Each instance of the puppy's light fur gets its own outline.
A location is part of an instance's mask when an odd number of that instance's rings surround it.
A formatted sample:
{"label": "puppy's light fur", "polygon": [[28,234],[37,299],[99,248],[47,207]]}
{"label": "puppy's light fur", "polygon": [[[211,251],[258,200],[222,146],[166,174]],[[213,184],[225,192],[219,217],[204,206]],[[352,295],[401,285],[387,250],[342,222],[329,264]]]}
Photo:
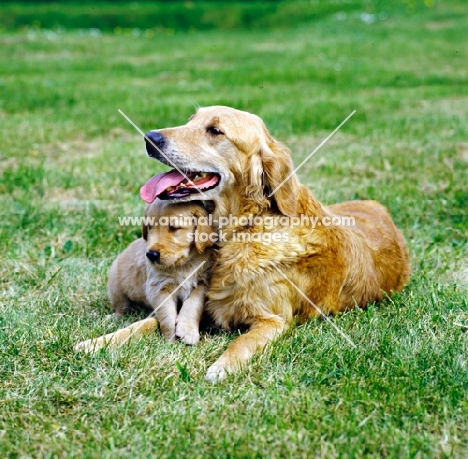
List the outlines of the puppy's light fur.
{"label": "puppy's light fur", "polygon": [[[272,137],[259,117],[227,107],[216,106],[199,109],[186,125],[161,130],[163,155],[151,155],[163,162],[169,160],[183,170],[197,172],[213,172],[220,175],[218,187],[204,192],[205,197],[216,201],[216,218],[231,215],[247,218],[251,215],[266,217],[288,217],[309,216],[318,219],[346,216],[355,218],[355,226],[319,225],[301,224],[297,226],[279,223],[269,229],[260,224],[227,226],[224,230],[228,240],[220,243],[219,256],[214,268],[206,307],[218,325],[228,329],[243,324],[249,326],[249,331],[237,338],[208,370],[206,379],[215,381],[236,370],[269,342],[279,336],[296,316],[302,321],[319,314],[318,309],[326,314],[339,312],[357,305],[363,307],[369,302],[377,301],[402,288],[409,280],[410,266],[404,238],[394,224],[385,207],[374,201],[351,201],[327,207],[321,204],[307,188],[300,184],[294,171],[289,149]],[[260,233],[264,235],[269,232],[282,235],[280,242],[244,242],[234,235]]]}
{"label": "puppy's light fur", "polygon": [[[208,223],[208,212],[200,202],[173,204],[157,200],[147,207],[146,214],[147,224],[143,225],[143,237],[135,241],[115,259],[109,273],[108,294],[117,316],[121,316],[129,310],[135,302],[153,309],[154,318],[150,317],[109,335],[77,344],[77,349],[94,350],[104,346],[115,346],[123,342],[131,335],[138,336],[150,332],[159,326],[166,342],[175,342],[177,337],[187,344],[196,344],[199,340],[199,325],[204,305],[206,292],[208,285],[213,252],[209,247],[213,245],[214,238],[198,237],[214,233]],[[157,263],[150,261],[147,256],[148,251],[159,254],[159,259]],[[204,263],[194,274],[189,274]],[[159,224],[150,224],[152,220]]]}

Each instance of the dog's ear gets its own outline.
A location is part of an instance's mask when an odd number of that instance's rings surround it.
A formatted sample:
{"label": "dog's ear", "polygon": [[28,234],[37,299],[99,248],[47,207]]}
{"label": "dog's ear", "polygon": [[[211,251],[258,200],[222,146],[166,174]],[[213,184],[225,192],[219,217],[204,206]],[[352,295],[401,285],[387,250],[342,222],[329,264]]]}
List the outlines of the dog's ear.
{"label": "dog's ear", "polygon": [[268,197],[276,202],[278,208],[282,214],[292,217],[298,215],[298,204],[299,182],[293,169],[293,165],[289,149],[284,145],[274,139],[265,128],[265,137],[262,142],[260,149],[261,164],[264,176],[264,184],[267,188]]}
{"label": "dog's ear", "polygon": [[142,223],[142,236],[143,240],[147,241],[149,228],[148,225],[148,205],[146,205],[145,208],[144,219]]}
{"label": "dog's ear", "polygon": [[142,225],[142,238],[146,241],[147,241],[148,235],[148,225],[144,222]]}
{"label": "dog's ear", "polygon": [[262,161],[261,156],[261,152],[254,152],[250,160],[249,169],[248,167],[247,173],[248,175],[246,181],[247,182],[246,191],[247,196],[253,199],[257,202],[261,202],[264,197],[264,176]]}
{"label": "dog's ear", "polygon": [[207,248],[212,246],[216,240],[215,236],[216,234],[213,229],[209,222],[209,215],[201,208],[194,210],[194,215],[197,221],[195,236],[195,247],[200,254],[204,252]]}

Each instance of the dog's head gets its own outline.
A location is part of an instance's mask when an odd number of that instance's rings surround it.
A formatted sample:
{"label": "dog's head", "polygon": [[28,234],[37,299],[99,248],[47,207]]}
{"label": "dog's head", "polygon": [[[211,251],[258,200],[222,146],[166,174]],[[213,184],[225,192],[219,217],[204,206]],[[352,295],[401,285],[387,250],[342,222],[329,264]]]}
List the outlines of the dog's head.
{"label": "dog's head", "polygon": [[[173,171],[153,177],[141,190],[141,197],[148,202],[152,202],[156,198],[173,200],[210,199],[220,205],[220,200],[226,202],[240,194],[242,198],[251,199],[264,206],[275,204],[281,213],[290,216],[297,215],[297,196],[299,184],[295,174],[289,150],[271,136],[262,120],[258,116],[228,107],[215,106],[198,109],[186,125],[178,127],[148,132],[145,137],[148,155],[174,168]],[[230,211],[228,206],[222,213]]]}
{"label": "dog's head", "polygon": [[217,235],[211,227],[208,211],[200,201],[194,201],[177,204],[157,200],[148,205],[145,214],[145,221],[142,228],[142,235],[147,244],[146,258],[153,264],[170,267],[185,265],[196,253],[202,253],[216,242]]}

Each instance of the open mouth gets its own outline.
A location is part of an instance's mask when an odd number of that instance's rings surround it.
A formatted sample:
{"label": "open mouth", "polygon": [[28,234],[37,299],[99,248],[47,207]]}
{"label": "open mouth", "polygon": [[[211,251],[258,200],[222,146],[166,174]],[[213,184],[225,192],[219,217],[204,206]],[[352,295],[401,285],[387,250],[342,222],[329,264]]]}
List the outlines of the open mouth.
{"label": "open mouth", "polygon": [[140,196],[147,204],[151,203],[157,198],[164,200],[182,199],[192,194],[198,193],[212,189],[219,185],[220,179],[219,174],[211,172],[186,172],[185,176],[176,170],[171,171],[156,175],[149,179],[145,185],[140,190]]}

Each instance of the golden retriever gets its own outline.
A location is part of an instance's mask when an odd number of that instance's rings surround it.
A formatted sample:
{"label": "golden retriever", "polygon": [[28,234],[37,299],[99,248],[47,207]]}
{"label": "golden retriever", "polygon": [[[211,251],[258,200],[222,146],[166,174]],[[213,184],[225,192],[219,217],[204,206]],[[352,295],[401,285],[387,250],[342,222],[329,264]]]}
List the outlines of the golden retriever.
{"label": "golden retriever", "polygon": [[218,325],[229,330],[242,324],[249,326],[249,331],[234,340],[223,354],[207,371],[206,378],[211,381],[218,381],[237,369],[268,343],[282,334],[295,316],[302,322],[310,317],[339,312],[356,306],[365,307],[368,302],[378,301],[403,287],[409,281],[410,265],[404,238],[393,222],[385,207],[374,201],[352,201],[329,206],[322,205],[307,188],[298,182],[288,148],[272,137],[259,116],[227,107],[215,106],[198,109],[186,125],[148,132],[145,137],[148,155],[177,169],[154,177],[142,189],[142,197],[149,202],[157,197],[174,200],[209,199],[215,202],[215,221],[221,228],[218,255],[213,270],[206,308]]}
{"label": "golden retriever", "polygon": [[128,339],[130,335],[138,336],[153,331],[159,324],[161,332],[167,342],[173,343],[177,338],[187,344],[193,345],[199,342],[199,325],[204,305],[210,270],[213,259],[213,250],[209,249],[216,241],[217,235],[210,226],[208,211],[200,201],[193,201],[174,205],[157,199],[147,207],[143,229],[143,237],[135,241],[120,254],[111,266],[108,283],[108,293],[116,316],[123,316],[136,302],[154,310],[150,317],[118,331],[102,337],[80,343],[75,348],[79,350],[93,351],[105,346],[115,347]]}

